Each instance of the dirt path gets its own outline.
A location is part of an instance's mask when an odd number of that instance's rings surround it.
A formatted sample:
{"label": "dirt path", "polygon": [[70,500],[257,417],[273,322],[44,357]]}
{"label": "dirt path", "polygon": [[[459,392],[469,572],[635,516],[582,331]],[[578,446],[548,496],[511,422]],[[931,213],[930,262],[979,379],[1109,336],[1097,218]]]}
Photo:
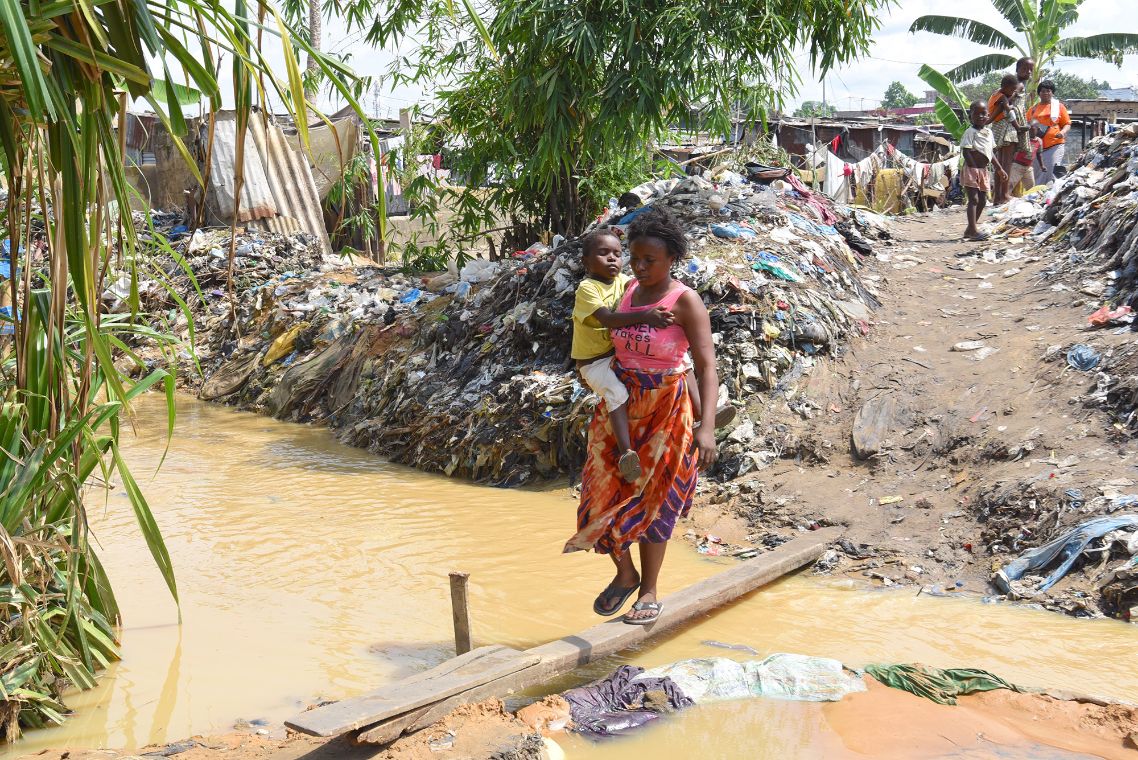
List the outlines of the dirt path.
{"label": "dirt path", "polygon": [[[1094,374],[1069,369],[1064,356],[1071,343],[1088,342],[1107,350],[1133,338],[1100,330],[1087,335],[1088,298],[1045,276],[1048,262],[1020,239],[980,244],[962,242],[963,212],[952,210],[897,220],[894,244],[877,252],[883,307],[875,313],[868,336],[837,361],[819,362],[793,398],[766,402],[755,429],[766,428],[765,441],[783,459],[722,486],[712,487],[709,501],[729,505],[730,520],[705,512],[701,527],[748,543],[771,542],[767,529],[844,523],[852,543],[830,560],[835,570],[885,583],[914,582],[986,594],[994,556],[1008,560],[1102,508],[1105,496],[1133,491],[1134,446],[1112,428],[1106,415],[1075,400],[1094,386]],[[850,449],[859,411],[868,404],[884,422],[877,444],[866,435],[870,458],[858,459]],[[1094,611],[1094,605],[1059,586],[1054,605],[1070,612]]]}

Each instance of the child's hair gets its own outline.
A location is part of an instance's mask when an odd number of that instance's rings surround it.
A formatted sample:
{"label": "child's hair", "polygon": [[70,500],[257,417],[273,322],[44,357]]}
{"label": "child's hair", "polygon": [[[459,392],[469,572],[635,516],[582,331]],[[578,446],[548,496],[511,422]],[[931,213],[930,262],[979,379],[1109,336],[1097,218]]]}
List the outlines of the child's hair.
{"label": "child's hair", "polygon": [[594,252],[596,246],[599,240],[604,237],[613,237],[619,240],[619,237],[613,228],[606,226],[602,226],[586,234],[582,241],[582,257],[590,255]]}
{"label": "child's hair", "polygon": [[627,234],[628,240],[630,244],[640,239],[653,238],[660,240],[665,246],[669,256],[675,261],[685,258],[688,252],[688,245],[686,236],[683,228],[672,214],[660,208],[653,207],[637,216],[630,225]]}
{"label": "child's hair", "polygon": [[1018,89],[1019,84],[1019,80],[1016,74],[1009,73],[1002,76],[1000,88],[1002,90],[1009,87],[1014,86]]}
{"label": "child's hair", "polygon": [[621,195],[618,200],[618,204],[627,211],[630,211],[642,205],[642,201],[639,195],[630,191]]}

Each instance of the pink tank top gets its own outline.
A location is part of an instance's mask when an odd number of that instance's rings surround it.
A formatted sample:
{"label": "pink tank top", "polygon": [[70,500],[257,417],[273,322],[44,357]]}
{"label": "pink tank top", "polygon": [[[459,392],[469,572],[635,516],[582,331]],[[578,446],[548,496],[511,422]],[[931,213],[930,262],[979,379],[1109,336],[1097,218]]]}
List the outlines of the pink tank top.
{"label": "pink tank top", "polygon": [[[624,368],[654,372],[667,372],[679,368],[689,343],[682,327],[676,324],[663,328],[653,328],[643,323],[610,330],[617,359]],[[634,280],[626,291],[619,307],[619,311],[626,312],[644,311],[657,307],[671,310],[680,297],[691,288],[679,282],[674,282],[672,288],[657,302],[641,306],[632,306],[632,298],[639,284]]]}

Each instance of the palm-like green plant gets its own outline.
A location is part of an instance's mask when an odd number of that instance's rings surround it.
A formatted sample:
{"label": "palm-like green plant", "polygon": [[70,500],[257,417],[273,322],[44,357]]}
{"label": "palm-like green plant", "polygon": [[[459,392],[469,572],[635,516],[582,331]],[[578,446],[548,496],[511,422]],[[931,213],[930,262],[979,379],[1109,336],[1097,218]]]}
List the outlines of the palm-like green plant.
{"label": "palm-like green plant", "polygon": [[[0,232],[9,251],[12,278],[2,284],[12,311],[0,328],[0,445],[0,739],[15,739],[22,727],[59,723],[66,713],[59,696],[67,687],[90,688],[99,669],[118,656],[116,629],[119,613],[110,584],[90,543],[84,501],[88,488],[117,482],[128,498],[150,551],[175,600],[178,596],[172,564],[150,509],[119,449],[120,425],[136,395],[158,384],[165,389],[171,433],[175,413],[173,360],[136,381],[120,365],[143,366],[129,346],[134,339],[169,344],[139,317],[138,282],[142,273],[163,280],[164,272],[151,265],[151,253],[164,242],[145,243],[129,210],[133,192],[124,171],[122,132],[117,131],[130,97],[145,98],[162,119],[188,161],[182,103],[189,91],[201,93],[213,109],[222,105],[216,63],[223,54],[233,59],[235,100],[241,119],[259,118],[251,108],[272,90],[294,114],[303,140],[307,140],[307,109],[293,32],[263,0],[251,8],[239,0],[230,9],[217,0],[0,0],[0,167],[7,181],[7,204],[0,212]],[[125,273],[131,283],[128,315],[107,315],[101,306],[103,289]],[[278,79],[261,54],[260,36],[265,32],[280,35],[287,64],[287,80]],[[346,69],[310,50],[325,76],[358,111]],[[183,83],[175,82],[171,70],[182,73]]]}
{"label": "palm-like green plant", "polygon": [[1058,56],[1106,60],[1120,66],[1124,55],[1138,52],[1138,34],[1118,32],[1084,36],[1063,36],[1078,20],[1080,7],[1085,0],[990,0],[1014,31],[1009,32],[975,20],[947,15],[927,15],[917,18],[910,27],[910,32],[928,32],[970,41],[993,49],[942,74],[928,65],[921,66],[920,77],[940,94],[936,111],[950,131],[963,133],[964,126],[952,112],[953,108],[966,109],[968,105],[956,84],[1013,66],[1019,57],[1030,57],[1036,61],[1036,69],[1028,88],[1030,94]]}

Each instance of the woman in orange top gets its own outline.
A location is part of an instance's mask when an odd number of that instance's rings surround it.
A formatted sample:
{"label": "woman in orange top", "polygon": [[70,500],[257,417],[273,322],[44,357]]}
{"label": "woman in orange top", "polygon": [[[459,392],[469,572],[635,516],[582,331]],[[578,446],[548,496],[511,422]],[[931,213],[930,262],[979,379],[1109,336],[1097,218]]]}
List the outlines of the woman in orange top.
{"label": "woman in orange top", "polygon": [[1038,184],[1047,184],[1056,179],[1055,170],[1057,166],[1062,166],[1065,155],[1065,138],[1071,127],[1071,120],[1067,108],[1055,98],[1055,84],[1050,80],[1044,80],[1037,88],[1040,102],[1027,112],[1028,121],[1038,123],[1045,131],[1042,138],[1043,150],[1041,154],[1042,172],[1037,178]]}

